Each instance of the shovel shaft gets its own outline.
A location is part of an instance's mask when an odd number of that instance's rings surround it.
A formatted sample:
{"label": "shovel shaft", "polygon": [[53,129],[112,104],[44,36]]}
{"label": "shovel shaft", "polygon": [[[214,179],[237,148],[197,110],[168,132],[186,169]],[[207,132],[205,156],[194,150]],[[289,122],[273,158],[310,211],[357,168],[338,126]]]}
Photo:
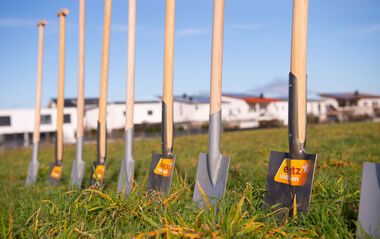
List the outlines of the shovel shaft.
{"label": "shovel shaft", "polygon": [[215,0],[214,3],[213,29],[212,40],[211,75],[210,100],[209,136],[209,144],[208,167],[212,182],[216,183],[221,159],[222,157],[220,150],[221,130],[221,106],[222,72],[223,50],[223,40],[224,18],[224,0]]}
{"label": "shovel shaft", "polygon": [[134,107],[134,91],[135,69],[135,48],[136,14],[136,0],[129,0],[129,11],[128,34],[128,44],[127,67],[127,81],[126,104],[126,114],[125,131],[127,131],[133,127]]}
{"label": "shovel shaft", "polygon": [[82,137],[78,137],[77,139],[76,148],[76,158],[77,164],[80,164],[83,160],[83,135]]}
{"label": "shovel shaft", "polygon": [[292,36],[291,63],[291,72],[289,78],[289,102],[290,100],[289,109],[289,146],[291,154],[297,154],[304,150],[306,139],[306,66],[307,44],[308,7],[308,0],[293,0],[293,13]]}
{"label": "shovel shaft", "polygon": [[85,66],[84,68],[85,60],[85,0],[80,0],[80,4],[79,9],[80,10],[79,17],[79,51],[78,74],[78,88],[77,111],[77,137],[78,139],[82,137],[84,135],[83,130],[84,107],[84,84]]}
{"label": "shovel shaft", "polygon": [[44,27],[47,23],[45,20],[38,22],[37,25],[39,29],[39,37],[38,52],[38,56],[37,77],[36,98],[35,114],[34,127],[33,143],[35,143],[39,142],[40,138],[40,116],[41,100],[42,78],[43,60],[43,56],[44,34]]}
{"label": "shovel shaft", "polygon": [[65,17],[68,13],[68,9],[64,9],[59,11],[57,15],[59,16],[60,20],[60,26],[59,49],[59,65],[58,86],[57,109],[57,139],[56,137],[57,149],[56,155],[58,161],[62,161],[63,153],[63,121],[64,115],[63,111],[64,105],[64,81],[65,59],[65,28],[66,24]]}
{"label": "shovel shaft", "polygon": [[221,110],[222,74],[223,52],[223,41],[224,19],[224,0],[215,0],[214,3],[213,29],[212,38],[212,45],[211,68],[211,76],[210,99],[210,116],[217,112]]}
{"label": "shovel shaft", "polygon": [[111,14],[111,10],[112,0],[105,0],[104,28],[103,33],[103,46],[102,51],[101,74],[100,90],[99,103],[99,125],[98,129],[99,139],[98,146],[99,144],[99,150],[100,158],[105,158],[106,154],[106,125],[107,91],[108,76],[109,56],[110,34]]}
{"label": "shovel shaft", "polygon": [[175,18],[175,0],[166,0],[166,14],[165,37],[164,62],[164,80],[163,91],[162,114],[162,155],[172,155],[173,145],[173,81],[174,59],[174,40]]}
{"label": "shovel shaft", "polygon": [[125,144],[125,157],[126,161],[132,161],[133,159],[133,138],[134,128],[132,127],[124,132]]}

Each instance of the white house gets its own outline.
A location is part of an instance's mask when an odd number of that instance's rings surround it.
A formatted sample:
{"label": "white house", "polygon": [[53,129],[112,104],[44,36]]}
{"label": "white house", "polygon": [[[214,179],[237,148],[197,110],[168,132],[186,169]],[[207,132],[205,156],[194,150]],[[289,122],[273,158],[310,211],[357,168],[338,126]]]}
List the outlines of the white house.
{"label": "white house", "polygon": [[[135,102],[134,109],[134,124],[157,124],[161,122],[161,101],[142,101],[140,102]],[[107,105],[107,131],[111,132],[116,129],[121,129],[125,127],[125,111],[126,109],[125,102],[115,102]],[[84,125],[86,130],[96,129],[98,120],[98,108],[88,109],[85,114]]]}
{"label": "white house", "polygon": [[[33,133],[34,129],[34,109],[13,109],[11,110],[0,110],[0,135],[24,134],[24,140],[29,142],[29,135]],[[77,120],[76,108],[64,108],[64,122],[63,126],[64,136],[64,143],[75,143],[75,134],[76,130]],[[56,109],[46,108],[41,109],[41,121],[40,130],[41,134],[48,133],[52,133],[56,131]]]}
{"label": "white house", "polygon": [[327,107],[327,116],[330,120],[337,121],[345,121],[349,117],[362,117],[375,118],[380,117],[380,96],[360,93],[357,91],[353,92],[343,93],[323,93],[319,94],[325,103]]}

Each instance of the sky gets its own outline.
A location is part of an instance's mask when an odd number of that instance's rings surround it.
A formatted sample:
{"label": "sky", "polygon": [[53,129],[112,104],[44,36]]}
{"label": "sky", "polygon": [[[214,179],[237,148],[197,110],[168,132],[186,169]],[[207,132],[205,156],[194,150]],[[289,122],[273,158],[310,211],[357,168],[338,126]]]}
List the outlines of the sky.
{"label": "sky", "polygon": [[[67,8],[70,12],[66,19],[66,46],[65,97],[75,98],[77,94],[78,66],[78,44],[79,0],[2,0],[0,6],[0,109],[21,108],[34,108],[37,68],[38,40],[38,29],[35,23],[46,18],[43,71],[42,105],[46,106],[49,100],[57,96],[58,86],[58,62],[59,20],[56,14],[61,8]],[[308,49],[307,61],[308,85],[308,96],[312,98],[323,92],[351,92],[357,90],[363,93],[380,94],[380,0],[310,0],[309,6]],[[256,95],[262,93],[266,96],[283,96],[287,94],[287,84],[290,65],[292,0],[226,0],[225,9],[223,75],[223,93],[248,93]],[[176,0],[175,32],[174,81],[174,94],[209,95],[210,82],[211,42],[212,32],[213,0]],[[137,0],[137,10],[135,96],[137,100],[151,100],[162,94],[165,14],[165,0]],[[109,72],[108,87],[108,102],[125,100],[126,87],[128,0],[113,0],[112,7]],[[98,97],[99,93],[104,7],[104,0],[86,0],[85,97]]]}

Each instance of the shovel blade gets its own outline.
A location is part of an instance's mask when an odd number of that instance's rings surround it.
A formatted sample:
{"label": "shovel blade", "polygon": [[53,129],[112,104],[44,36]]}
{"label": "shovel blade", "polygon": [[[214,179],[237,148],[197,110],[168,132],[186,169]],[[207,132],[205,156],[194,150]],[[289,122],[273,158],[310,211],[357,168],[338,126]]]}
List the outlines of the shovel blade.
{"label": "shovel blade", "polygon": [[[291,217],[296,212],[301,212],[306,213],[309,207],[316,161],[317,157],[316,154],[304,154],[302,159],[290,157],[289,153],[271,151],[270,156],[265,190],[263,208],[272,212],[277,211],[276,214],[280,218],[286,215],[290,212]],[[293,199],[296,194],[296,200]],[[293,205],[294,201],[297,203]]]}
{"label": "shovel blade", "polygon": [[148,183],[147,190],[149,192],[156,191],[161,192],[165,192],[163,193],[168,194],[170,190],[172,179],[173,171],[175,163],[175,156],[168,157],[164,157],[163,158],[161,154],[152,154],[152,158],[150,166]]}
{"label": "shovel blade", "polygon": [[39,163],[38,161],[31,161],[29,165],[27,178],[26,181],[26,185],[30,185],[35,183],[38,175]]}
{"label": "shovel blade", "polygon": [[81,189],[81,188],[83,177],[85,166],[85,162],[83,161],[74,160],[72,166],[72,168],[70,180],[70,184],[79,188],[77,189]]}
{"label": "shovel blade", "polygon": [[93,164],[92,170],[90,176],[90,187],[100,187],[103,185],[103,181],[105,168],[105,164],[98,163],[96,160]]}
{"label": "shovel blade", "polygon": [[363,168],[359,209],[358,219],[359,223],[359,238],[362,238],[366,234],[374,238],[380,238],[380,215],[379,211],[380,207],[380,163],[364,162]]}
{"label": "shovel blade", "polygon": [[230,161],[230,157],[226,156],[222,156],[220,165],[216,184],[214,185],[211,180],[210,170],[208,166],[208,154],[200,153],[199,158],[197,170],[197,174],[195,184],[193,199],[193,201],[197,203],[199,208],[206,206],[207,202],[206,201],[206,197],[209,204],[212,205],[219,202],[223,197],[225,192],[227,180]]}
{"label": "shovel blade", "polygon": [[59,164],[55,162],[53,162],[50,167],[48,177],[48,181],[51,186],[57,186],[60,180],[62,168],[62,165]]}
{"label": "shovel blade", "polygon": [[128,161],[125,159],[123,159],[119,175],[117,190],[118,192],[123,193],[124,196],[130,193],[133,181],[134,170],[135,162],[133,159]]}

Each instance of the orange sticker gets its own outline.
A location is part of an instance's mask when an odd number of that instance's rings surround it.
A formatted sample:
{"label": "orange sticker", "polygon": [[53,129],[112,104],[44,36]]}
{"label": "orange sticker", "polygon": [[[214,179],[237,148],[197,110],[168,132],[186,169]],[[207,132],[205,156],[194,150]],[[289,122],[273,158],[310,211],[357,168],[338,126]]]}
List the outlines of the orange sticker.
{"label": "orange sticker", "polygon": [[94,172],[93,177],[94,179],[98,178],[98,180],[102,180],[104,173],[105,166],[103,165],[97,165],[96,169],[95,170],[95,174]]}
{"label": "orange sticker", "polygon": [[173,159],[169,159],[161,158],[156,167],[154,171],[154,173],[160,175],[164,177],[169,177],[171,174],[173,163]]}
{"label": "orange sticker", "polygon": [[275,181],[281,183],[288,184],[292,186],[303,186],[306,182],[307,177],[310,166],[310,160],[305,160],[295,159],[291,160],[286,158],[282,163],[274,178]]}
{"label": "orange sticker", "polygon": [[51,173],[51,177],[58,179],[60,177],[61,171],[61,166],[55,166],[52,171]]}

